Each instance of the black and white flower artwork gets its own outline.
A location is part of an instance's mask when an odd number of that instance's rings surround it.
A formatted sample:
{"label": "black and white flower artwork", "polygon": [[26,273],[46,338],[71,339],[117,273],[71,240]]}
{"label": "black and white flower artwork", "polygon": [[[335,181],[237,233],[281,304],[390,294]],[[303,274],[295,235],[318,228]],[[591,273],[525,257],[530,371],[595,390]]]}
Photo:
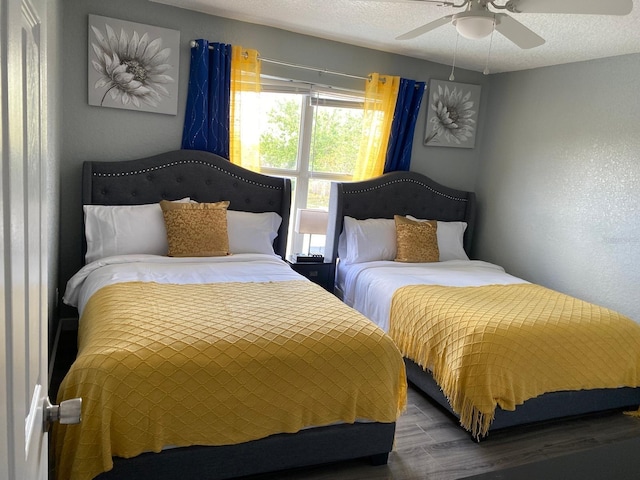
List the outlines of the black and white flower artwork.
{"label": "black and white flower artwork", "polygon": [[177,99],[179,64],[179,47],[180,35],[179,31],[89,14],[89,30],[88,104],[92,105],[176,115],[177,111]]}
{"label": "black and white flower artwork", "polygon": [[427,108],[427,115],[424,145],[436,146],[474,148],[477,128],[477,121],[481,87],[477,85],[463,84],[437,80],[431,80],[429,86]]}

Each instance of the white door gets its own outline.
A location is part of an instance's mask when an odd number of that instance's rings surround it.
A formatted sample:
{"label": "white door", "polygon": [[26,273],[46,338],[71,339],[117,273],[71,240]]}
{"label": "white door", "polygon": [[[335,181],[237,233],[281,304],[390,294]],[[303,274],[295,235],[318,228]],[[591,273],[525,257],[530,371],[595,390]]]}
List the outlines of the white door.
{"label": "white door", "polygon": [[46,229],[44,185],[47,152],[44,151],[46,134],[46,60],[41,42],[43,35],[42,16],[45,12],[44,0],[1,0],[0,38],[2,61],[0,79],[1,131],[2,142],[0,243],[3,254],[0,260],[2,289],[0,299],[4,324],[0,330],[0,400],[3,410],[0,414],[0,477],[12,480],[45,480],[48,475],[48,442],[43,426],[43,407],[48,388],[47,356],[47,267],[48,261]]}

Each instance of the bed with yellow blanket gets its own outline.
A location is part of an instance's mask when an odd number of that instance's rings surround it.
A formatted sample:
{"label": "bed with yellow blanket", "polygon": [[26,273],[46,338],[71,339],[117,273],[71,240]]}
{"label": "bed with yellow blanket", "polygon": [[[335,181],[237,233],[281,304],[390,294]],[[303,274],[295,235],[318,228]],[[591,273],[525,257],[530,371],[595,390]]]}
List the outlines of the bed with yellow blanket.
{"label": "bed with yellow blanket", "polygon": [[[84,404],[82,424],[59,427],[55,435],[58,478],[89,479],[112,468],[112,456],[130,458],[145,452],[158,452],[167,446],[232,445],[266,437],[275,433],[294,433],[309,427],[361,421],[393,423],[404,408],[406,386],[402,361],[394,344],[379,328],[306,279],[268,282],[234,282],[199,284],[165,284],[145,281],[118,283],[100,288],[85,305],[79,327],[79,349],[77,358],[60,388],[60,399],[82,397]],[[211,268],[211,263],[182,264],[186,269]],[[252,262],[232,262],[246,273]],[[283,303],[285,298],[295,298],[297,302]]]}
{"label": "bed with yellow blanket", "polygon": [[[406,403],[406,376],[401,354],[391,339],[378,327],[319,286],[295,273],[284,260],[290,203],[290,181],[246,171],[211,153],[179,151],[134,161],[85,163],[83,174],[83,199],[85,206],[86,264],[68,281],[64,302],[79,309],[78,356],[60,385],[58,401],[82,397],[82,422],[77,425],[55,425],[52,440],[57,479],[227,478],[368,456],[374,464],[385,463],[393,446],[395,422]],[[168,256],[157,251],[173,248],[169,223],[163,226],[161,200],[188,202],[188,210],[222,201],[230,202],[226,216],[229,256]]]}
{"label": "bed with yellow blanket", "polygon": [[588,390],[625,386],[640,387],[640,326],[618,313],[533,284],[513,284],[470,287],[446,287],[434,285],[411,285],[399,288],[393,296],[389,333],[405,356],[432,373],[454,411],[459,414],[461,425],[476,437],[485,436],[493,422],[496,408],[511,412],[528,400],[549,392]]}
{"label": "bed with yellow blanket", "polygon": [[[336,292],[345,302],[375,322],[393,338],[404,356],[409,381],[455,415],[462,426],[478,440],[493,431],[507,427],[608,410],[637,409],[640,404],[640,325],[618,313],[530,283],[508,274],[498,265],[468,258],[476,218],[474,193],[447,188],[415,172],[394,172],[372,180],[332,184],[329,235],[330,255],[336,262]],[[426,238],[432,228],[431,245],[438,247],[412,251],[395,227],[408,224]],[[412,255],[419,258],[402,262],[394,259]]]}

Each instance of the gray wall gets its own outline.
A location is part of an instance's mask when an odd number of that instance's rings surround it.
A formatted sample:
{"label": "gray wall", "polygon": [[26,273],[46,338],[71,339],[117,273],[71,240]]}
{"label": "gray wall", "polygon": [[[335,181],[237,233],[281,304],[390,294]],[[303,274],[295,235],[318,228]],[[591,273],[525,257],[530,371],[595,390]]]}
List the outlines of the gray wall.
{"label": "gray wall", "polygon": [[[60,284],[63,291],[67,280],[81,265],[81,239],[82,219],[80,181],[82,162],[86,160],[126,160],[180,148],[188,81],[189,59],[189,41],[197,37],[257,49],[263,57],[361,76],[374,72],[403,76],[417,80],[447,79],[451,67],[405,57],[347,45],[174,8],[144,0],[64,0],[63,5],[63,42],[61,59],[63,63],[63,134],[60,188],[62,192],[60,227]],[[89,106],[87,102],[88,28],[88,13],[179,30],[181,35],[178,115],[174,116]],[[474,189],[480,149],[426,148],[421,145],[426,116],[423,108],[417,125],[412,168],[433,177],[437,181],[457,188]],[[264,62],[263,72],[322,84],[329,83],[348,88],[364,89],[364,82],[299,70],[278,68]],[[486,85],[490,79],[477,72],[456,70],[456,81]],[[487,98],[489,89],[483,87],[483,96]],[[73,315],[68,308],[62,316]]]}
{"label": "gray wall", "polygon": [[640,96],[636,85],[640,75],[640,54],[492,76],[488,115],[493,128],[485,129],[476,191],[480,202],[480,214],[475,256],[501,264],[511,273],[526,279],[617,310],[640,323],[640,114]]}
{"label": "gray wall", "polygon": [[43,23],[43,38],[46,51],[42,61],[46,63],[45,95],[47,112],[43,138],[46,157],[45,190],[41,193],[44,200],[42,213],[46,219],[47,283],[48,287],[47,302],[49,342],[49,355],[54,354],[52,347],[57,327],[58,306],[59,226],[60,195],[59,188],[60,181],[61,135],[61,114],[62,110],[61,93],[61,82],[62,69],[58,59],[58,53],[61,47],[62,27],[62,0],[51,0],[46,2],[46,19]]}

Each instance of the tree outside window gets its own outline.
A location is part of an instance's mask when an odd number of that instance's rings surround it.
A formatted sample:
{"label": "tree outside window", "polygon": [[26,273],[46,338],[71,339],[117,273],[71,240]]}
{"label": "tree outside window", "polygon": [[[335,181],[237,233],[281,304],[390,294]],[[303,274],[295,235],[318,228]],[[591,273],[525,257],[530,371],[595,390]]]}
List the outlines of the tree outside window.
{"label": "tree outside window", "polygon": [[[362,93],[339,93],[308,90],[294,93],[262,91],[260,102],[260,158],[261,172],[291,178],[293,187],[292,217],[290,225],[294,224],[296,210],[300,208],[312,208],[327,209],[329,205],[330,182],[351,180],[358,154],[363,118]],[[302,251],[304,238],[290,230],[290,253]],[[325,237],[314,234],[311,249],[317,251],[324,247]]]}

